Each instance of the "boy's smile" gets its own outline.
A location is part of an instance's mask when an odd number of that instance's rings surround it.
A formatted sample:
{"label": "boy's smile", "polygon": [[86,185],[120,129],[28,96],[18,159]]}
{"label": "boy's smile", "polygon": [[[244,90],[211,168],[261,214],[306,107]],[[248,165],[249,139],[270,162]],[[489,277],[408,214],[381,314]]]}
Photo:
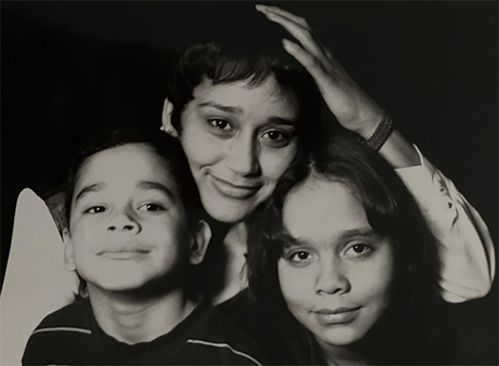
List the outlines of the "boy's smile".
{"label": "boy's smile", "polygon": [[175,179],[171,173],[167,162],[146,144],[133,143],[124,145],[101,151],[89,157],[80,168],[75,186],[69,230],[65,235],[67,245],[66,258],[69,265],[75,267],[82,278],[86,280],[90,289],[94,288],[115,291],[136,289],[152,281],[164,278],[169,278],[179,282],[178,269],[187,263],[189,247],[186,232],[186,214]]}

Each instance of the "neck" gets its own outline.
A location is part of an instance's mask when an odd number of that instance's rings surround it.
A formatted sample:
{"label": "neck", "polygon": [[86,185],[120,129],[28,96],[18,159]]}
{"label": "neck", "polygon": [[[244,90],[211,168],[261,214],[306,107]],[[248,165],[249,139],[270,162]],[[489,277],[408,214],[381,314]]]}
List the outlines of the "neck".
{"label": "neck", "polygon": [[223,289],[216,295],[213,301],[216,304],[220,303],[232,297],[247,287],[246,260],[245,255],[247,251],[247,227],[246,223],[242,222],[232,226],[225,237],[223,244],[226,256],[226,260]]}
{"label": "neck", "polygon": [[319,345],[323,352],[327,365],[332,366],[364,366],[368,365],[368,361],[361,353],[356,351],[349,347],[345,346],[333,346],[319,341]]}
{"label": "neck", "polygon": [[130,344],[150,341],[170,331],[188,315],[192,312],[196,305],[186,298],[182,290],[173,290],[168,293],[149,298],[142,297],[129,293],[106,291],[89,284],[88,288],[91,306],[97,322],[105,333],[122,342]]}

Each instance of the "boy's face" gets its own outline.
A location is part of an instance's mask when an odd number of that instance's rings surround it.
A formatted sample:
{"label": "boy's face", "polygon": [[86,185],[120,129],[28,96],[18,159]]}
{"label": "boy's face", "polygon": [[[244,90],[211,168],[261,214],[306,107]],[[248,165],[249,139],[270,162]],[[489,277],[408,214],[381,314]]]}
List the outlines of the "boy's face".
{"label": "boy's face", "polygon": [[89,157],[82,165],[79,170],[72,200],[69,228],[64,234],[66,244],[66,261],[70,268],[76,268],[82,278],[86,280],[90,290],[93,286],[105,290],[119,291],[137,289],[153,280],[175,275],[177,268],[187,263],[189,256],[189,240],[186,236],[186,215],[177,184],[165,160],[154,152],[152,148],[146,144],[133,143],[101,151]]}
{"label": "boy's face", "polygon": [[213,218],[223,222],[237,222],[242,220],[271,195],[278,180],[292,161],[297,152],[296,123],[298,110],[294,99],[282,92],[274,78],[270,77],[260,85],[251,87],[244,81],[229,83],[214,84],[207,79],[194,89],[193,98],[185,107],[181,117],[181,129],[180,140],[189,162],[191,170],[196,181],[204,207]]}
{"label": "boy's face", "polygon": [[358,199],[345,184],[336,182],[310,178],[288,195],[283,208],[283,222],[286,229],[294,240],[284,245],[282,257],[278,261],[278,273],[282,294],[291,313],[308,329],[312,332],[323,347],[345,346],[362,339],[378,320],[389,304],[394,262],[392,246],[389,238],[378,235],[369,224],[364,208]]}

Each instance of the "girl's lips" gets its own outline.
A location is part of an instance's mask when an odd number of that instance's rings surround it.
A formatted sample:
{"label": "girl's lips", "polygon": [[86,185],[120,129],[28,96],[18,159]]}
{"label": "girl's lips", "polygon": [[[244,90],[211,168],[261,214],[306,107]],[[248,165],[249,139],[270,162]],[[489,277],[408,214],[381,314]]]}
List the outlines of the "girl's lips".
{"label": "girl's lips", "polygon": [[209,175],[212,184],[217,191],[223,195],[229,198],[238,199],[245,199],[249,198],[255,194],[261,188],[261,184],[253,185],[246,185],[234,184],[225,180],[219,178],[212,175]]}
{"label": "girl's lips", "polygon": [[321,324],[327,326],[338,324],[349,323],[353,321],[356,318],[361,307],[351,307],[349,308],[343,307],[339,308],[333,309],[322,309],[314,310],[313,313],[319,322]]}

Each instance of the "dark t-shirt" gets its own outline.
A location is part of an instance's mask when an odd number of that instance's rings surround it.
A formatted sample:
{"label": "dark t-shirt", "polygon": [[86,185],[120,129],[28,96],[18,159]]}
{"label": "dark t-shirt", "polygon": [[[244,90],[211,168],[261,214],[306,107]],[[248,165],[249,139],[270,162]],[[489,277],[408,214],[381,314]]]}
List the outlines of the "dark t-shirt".
{"label": "dark t-shirt", "polygon": [[311,359],[310,352],[312,352],[311,340],[294,318],[291,318],[289,314],[281,311],[278,311],[273,307],[266,306],[252,297],[249,289],[245,289],[232,298],[217,306],[219,310],[225,313],[229,316],[246,332],[257,341],[259,346],[263,349],[269,364],[276,365],[299,365],[307,363]]}
{"label": "dark t-shirt", "polygon": [[30,337],[23,356],[23,365],[41,365],[122,364],[148,365],[183,364],[198,365],[202,364],[253,365],[261,365],[264,358],[261,350],[252,339],[229,318],[215,308],[202,305],[198,306],[190,315],[169,332],[152,341],[130,345],[116,340],[105,333],[97,324],[88,301],[82,300],[69,305],[47,316],[34,331]]}

